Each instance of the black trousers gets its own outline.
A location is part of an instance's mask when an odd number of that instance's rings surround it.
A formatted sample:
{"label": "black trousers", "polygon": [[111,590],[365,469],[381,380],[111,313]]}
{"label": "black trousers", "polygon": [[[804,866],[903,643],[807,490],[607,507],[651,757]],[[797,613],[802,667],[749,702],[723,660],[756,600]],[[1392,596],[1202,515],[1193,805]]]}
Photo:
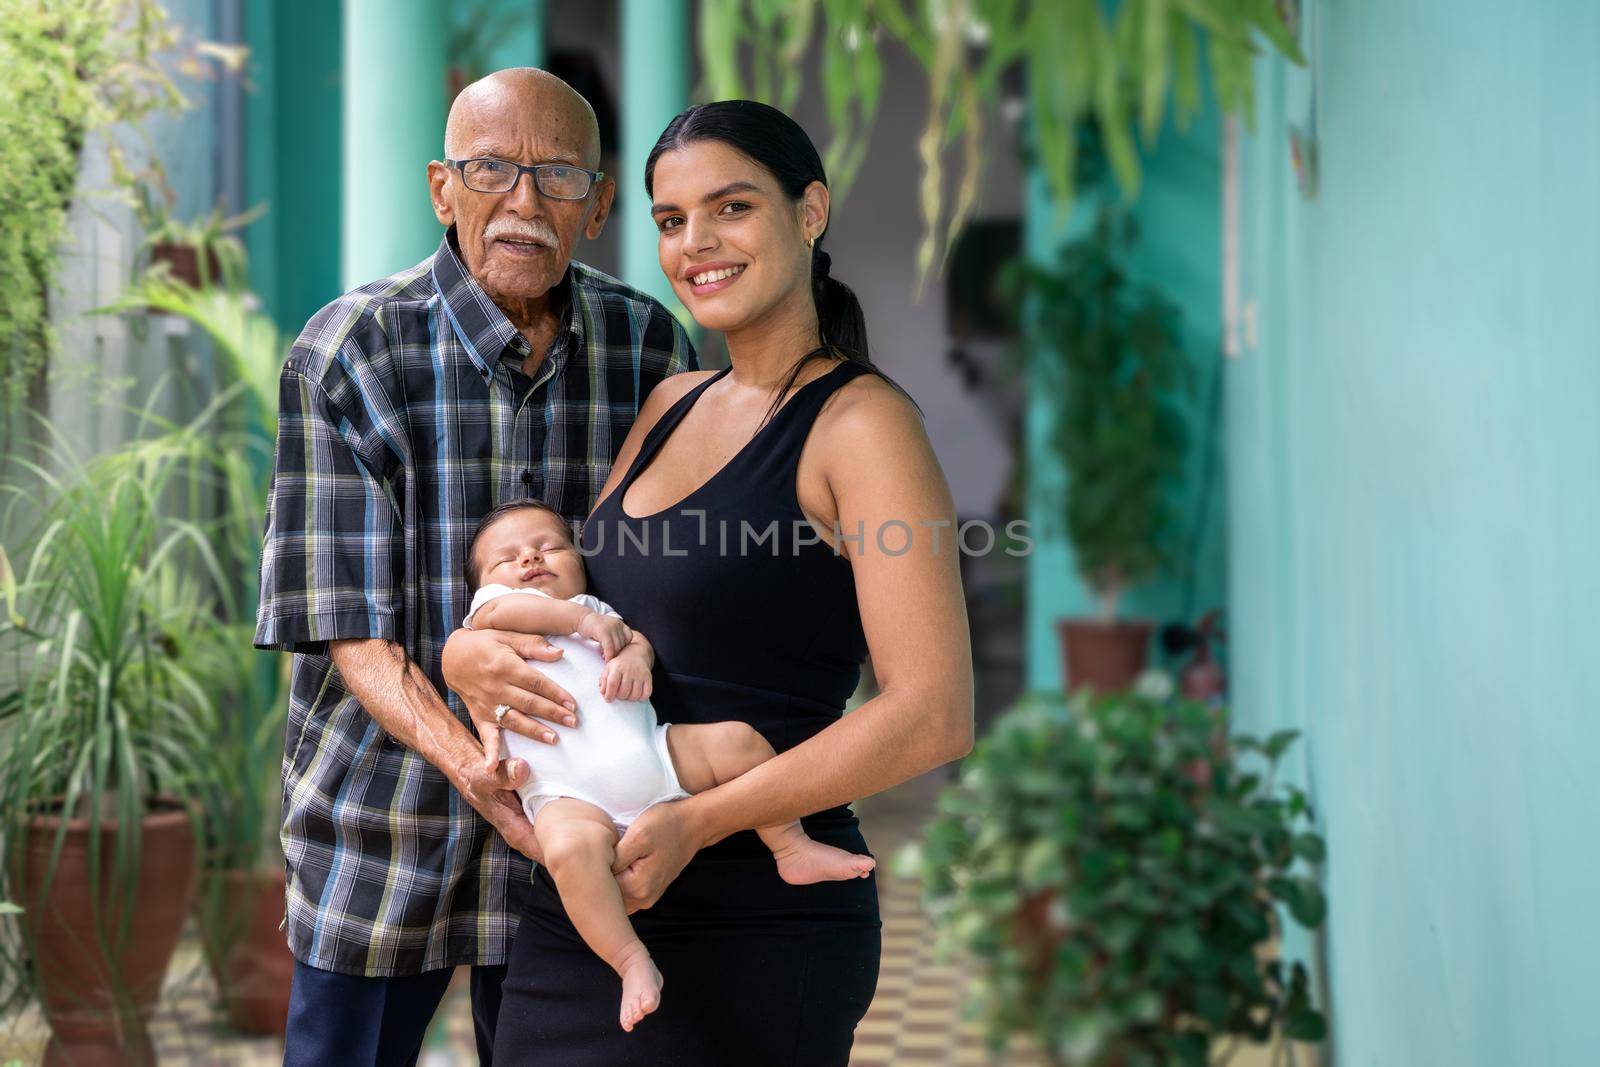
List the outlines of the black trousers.
{"label": "black trousers", "polygon": [[[749,831],[701,851],[653,908],[631,916],[664,979],[661,1006],[628,1033],[619,1028],[621,980],[575,933],[545,869],[538,869],[520,919],[504,984],[494,1049],[499,1067],[847,1067],[856,1024],[865,1014],[876,990],[881,943],[876,877],[795,888],[780,881],[771,856]],[[859,833],[852,826],[832,836],[835,844],[865,853]]]}
{"label": "black trousers", "polygon": [[[297,962],[293,975],[284,1058],[285,1067],[394,1067],[416,1065],[427,1029],[455,971],[451,967],[416,975],[390,978],[346,975],[322,970]],[[505,965],[471,968],[471,1002],[479,1060],[486,1067],[491,1063]]]}

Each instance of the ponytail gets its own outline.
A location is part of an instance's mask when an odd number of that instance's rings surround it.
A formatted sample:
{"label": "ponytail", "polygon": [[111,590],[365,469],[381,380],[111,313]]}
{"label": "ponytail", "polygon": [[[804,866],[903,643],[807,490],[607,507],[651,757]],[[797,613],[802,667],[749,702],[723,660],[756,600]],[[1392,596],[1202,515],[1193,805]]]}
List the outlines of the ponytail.
{"label": "ponytail", "polygon": [[831,256],[819,244],[814,247],[812,259],[812,291],[817,313],[820,335],[824,345],[856,361],[870,363],[864,312],[857,297],[848,285],[831,276]]}

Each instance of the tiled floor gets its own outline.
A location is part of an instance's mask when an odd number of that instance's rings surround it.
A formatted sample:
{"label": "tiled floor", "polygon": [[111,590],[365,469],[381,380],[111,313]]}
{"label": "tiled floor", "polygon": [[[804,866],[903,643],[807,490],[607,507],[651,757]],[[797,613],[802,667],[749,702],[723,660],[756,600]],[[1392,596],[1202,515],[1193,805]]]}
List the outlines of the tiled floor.
{"label": "tiled floor", "polygon": [[[851,1067],[981,1067],[1040,1067],[1042,1059],[1022,1048],[991,1059],[974,1027],[961,1019],[963,977],[960,968],[935,960],[928,923],[917,908],[917,885],[892,873],[892,854],[916,833],[946,775],[936,772],[858,805],[867,838],[880,861],[880,896],[884,921],[882,965],[876,998],[857,1032]],[[267,1067],[281,1062],[281,1045],[274,1039],[242,1039],[225,1031],[212,1007],[213,989],[193,940],[187,938],[170,970],[167,989],[152,1028],[163,1065],[199,1067]],[[422,1067],[453,1067],[475,1063],[463,970],[438,1014],[426,1046]],[[45,1034],[36,1013],[0,1023],[0,1065],[16,1059],[28,1064],[38,1062]],[[1267,1064],[1265,1052],[1251,1049],[1231,1061],[1231,1067]]]}

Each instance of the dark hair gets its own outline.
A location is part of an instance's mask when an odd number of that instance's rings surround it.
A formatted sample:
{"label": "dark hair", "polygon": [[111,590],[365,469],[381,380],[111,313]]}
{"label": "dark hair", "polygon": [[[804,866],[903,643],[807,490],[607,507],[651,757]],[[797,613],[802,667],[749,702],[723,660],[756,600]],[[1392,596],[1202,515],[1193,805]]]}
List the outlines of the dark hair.
{"label": "dark hair", "polygon": [[507,500],[494,507],[481,518],[470,540],[464,571],[469,594],[477,591],[480,575],[476,554],[479,541],[490,528],[507,515],[524,510],[543,510],[553,515],[560,521],[563,528],[570,531],[565,518],[554,508],[538,498],[526,497]]}
{"label": "dark hair", "polygon": [[[724,100],[689,107],[670,121],[646,159],[644,179],[647,196],[653,199],[653,175],[661,154],[700,141],[714,141],[728,145],[768,171],[791,200],[799,201],[813,180],[827,185],[826,173],[816,148],[801,126],[781,110],[753,100]],[[905,396],[906,391],[870,362],[864,314],[858,299],[848,286],[831,276],[831,258],[822,246],[826,230],[816,238],[812,251],[811,287],[822,344],[801,357],[778,392],[768,418],[791,388],[804,364],[815,358],[825,359],[836,355],[861,364]]]}

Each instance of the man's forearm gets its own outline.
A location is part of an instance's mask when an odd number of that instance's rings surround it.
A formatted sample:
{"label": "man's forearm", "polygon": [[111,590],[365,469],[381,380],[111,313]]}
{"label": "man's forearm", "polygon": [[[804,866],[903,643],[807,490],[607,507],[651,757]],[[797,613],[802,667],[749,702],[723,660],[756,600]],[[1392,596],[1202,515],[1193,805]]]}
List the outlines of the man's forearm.
{"label": "man's forearm", "polygon": [[420,667],[412,661],[399,644],[382,640],[333,641],[329,652],[346,685],[370,716],[392,736],[442,770],[455,782],[457,769],[482,756],[482,749],[468,730],[451,711]]}

